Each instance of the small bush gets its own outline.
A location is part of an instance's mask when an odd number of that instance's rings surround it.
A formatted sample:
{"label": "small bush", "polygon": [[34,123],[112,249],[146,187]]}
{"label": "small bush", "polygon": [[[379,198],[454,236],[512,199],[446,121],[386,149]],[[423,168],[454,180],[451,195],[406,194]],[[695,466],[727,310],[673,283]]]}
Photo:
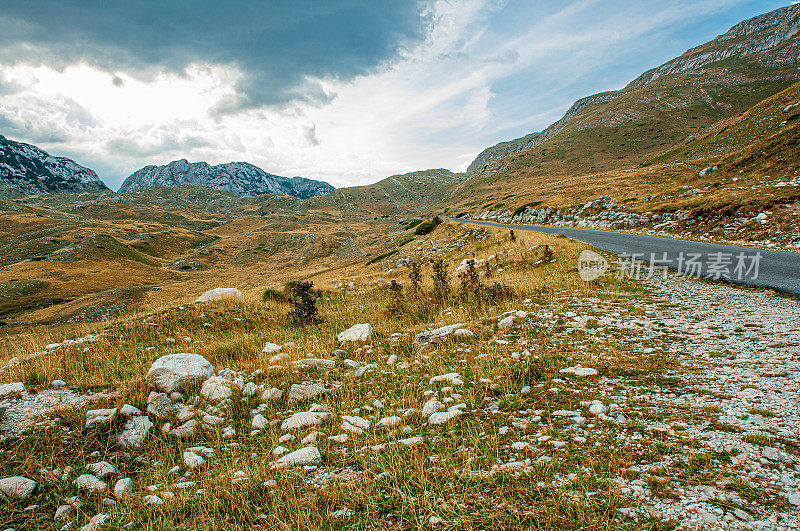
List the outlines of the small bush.
{"label": "small bush", "polygon": [[432,219],[419,224],[416,228],[414,234],[418,236],[422,235],[426,235],[430,233],[434,230],[440,225],[442,221],[439,217],[440,216],[436,216]]}
{"label": "small bush", "polygon": [[297,324],[310,324],[317,321],[318,315],[317,300],[320,296],[319,291],[313,288],[313,282],[307,281],[300,282],[291,282],[286,285],[287,290],[291,295],[290,301],[293,307],[288,314],[291,321]]}
{"label": "small bush", "polygon": [[432,298],[439,301],[446,299],[450,295],[451,289],[449,276],[446,265],[442,259],[431,260],[433,271],[432,280],[433,278],[433,287]]}
{"label": "small bush", "polygon": [[409,269],[409,280],[411,283],[411,290],[414,295],[419,295],[421,291],[421,287],[422,273],[421,274],[422,263],[415,260],[411,260],[408,265]]}
{"label": "small bush", "polygon": [[262,302],[278,302],[282,303],[289,302],[290,298],[286,293],[274,289],[268,288],[262,294]]}
{"label": "small bush", "polygon": [[403,286],[395,280],[393,278],[388,288],[390,292],[390,297],[387,309],[387,314],[394,316],[399,316],[406,313],[406,302],[403,296]]}

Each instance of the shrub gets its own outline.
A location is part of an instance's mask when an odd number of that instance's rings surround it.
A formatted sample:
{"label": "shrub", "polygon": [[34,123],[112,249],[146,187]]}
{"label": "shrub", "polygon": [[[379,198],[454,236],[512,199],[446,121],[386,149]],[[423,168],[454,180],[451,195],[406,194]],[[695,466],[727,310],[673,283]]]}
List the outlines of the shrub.
{"label": "shrub", "polygon": [[320,297],[319,291],[313,288],[313,282],[307,281],[299,281],[287,283],[286,287],[291,297],[290,301],[293,307],[289,314],[290,320],[297,324],[309,324],[316,321],[318,317],[317,299]]}
{"label": "shrub", "polygon": [[422,263],[415,260],[413,260],[408,263],[409,271],[409,279],[411,283],[411,289],[414,295],[418,295],[421,291],[421,285],[422,275],[421,271]]}
{"label": "shrub", "polygon": [[418,236],[422,235],[426,235],[430,233],[434,230],[440,225],[442,221],[439,217],[440,216],[436,216],[432,219],[419,224],[416,228],[414,234]]}
{"label": "shrub", "polygon": [[446,265],[442,259],[431,260],[433,269],[433,273],[432,277],[433,281],[433,288],[432,297],[435,299],[440,301],[445,299],[450,295],[451,287]]}
{"label": "shrub", "polygon": [[460,296],[464,298],[478,295],[481,286],[480,281],[479,274],[475,267],[475,261],[470,259],[467,263],[467,269],[459,274],[460,284]]}
{"label": "shrub", "polygon": [[286,293],[274,289],[268,288],[262,294],[262,302],[289,302],[290,298]]}
{"label": "shrub", "polygon": [[390,292],[390,299],[387,308],[387,312],[391,315],[396,316],[403,315],[406,311],[405,304],[405,300],[403,296],[403,286],[395,280],[393,278],[388,288]]}

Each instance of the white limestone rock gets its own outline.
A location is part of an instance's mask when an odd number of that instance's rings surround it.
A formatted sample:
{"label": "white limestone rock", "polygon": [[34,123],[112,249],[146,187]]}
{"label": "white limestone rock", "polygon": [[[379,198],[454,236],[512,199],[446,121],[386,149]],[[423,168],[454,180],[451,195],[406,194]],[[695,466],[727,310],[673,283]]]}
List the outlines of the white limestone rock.
{"label": "white limestone rock", "polygon": [[0,498],[10,501],[23,501],[29,498],[33,493],[37,485],[36,481],[20,476],[13,476],[0,479]]}
{"label": "white limestone rock", "polygon": [[344,331],[340,332],[337,337],[338,342],[361,342],[368,341],[372,336],[374,331],[371,325],[367,323],[360,324],[357,324]]}
{"label": "white limestone rock", "polygon": [[244,296],[237,288],[226,288],[218,287],[205,292],[193,302],[200,303],[228,299],[239,301],[244,301]]}
{"label": "white limestone rock", "polygon": [[176,353],[162,356],[153,363],[146,376],[147,381],[160,392],[171,393],[176,391],[185,394],[188,388],[199,386],[214,374],[214,369],[211,363],[203,356],[191,353]]}

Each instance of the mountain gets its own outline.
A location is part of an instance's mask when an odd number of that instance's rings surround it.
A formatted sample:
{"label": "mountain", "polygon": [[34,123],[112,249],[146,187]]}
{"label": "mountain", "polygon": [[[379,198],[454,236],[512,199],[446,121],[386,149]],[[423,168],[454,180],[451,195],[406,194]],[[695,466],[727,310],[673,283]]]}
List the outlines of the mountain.
{"label": "mountain", "polygon": [[243,162],[234,162],[212,166],[204,162],[189,163],[185,158],[162,166],[148,165],[134,173],[125,180],[119,191],[124,192],[138,191],[155,186],[198,185],[232,193],[242,196],[254,196],[271,193],[279,193],[304,199],[310,197],[326,195],[333,191],[334,187],[324,182],[298,177],[288,178],[270,174],[251,164]]}
{"label": "mountain", "polygon": [[[743,21],[710,42],[689,50],[679,57],[646,72],[621,90],[602,93],[579,100],[567,112],[564,117],[544,130],[492,146],[480,153],[467,169],[468,176],[488,176],[510,169],[512,156],[529,151],[559,136],[573,140],[571,147],[562,143],[556,151],[566,150],[566,159],[580,147],[595,152],[605,151],[609,156],[595,157],[594,161],[609,159],[598,163],[581,169],[611,169],[615,160],[627,160],[632,150],[643,156],[653,149],[668,147],[701,127],[742,112],[759,101],[785,89],[798,78],[797,66],[800,61],[800,5],[792,5]],[[644,138],[636,145],[629,145],[630,126],[650,127],[634,131]],[[606,139],[591,138],[593,133],[603,134]]]}
{"label": "mountain", "polygon": [[95,172],[78,164],[69,158],[52,156],[43,150],[35,146],[10,140],[0,135],[0,194],[4,195],[9,193],[26,195],[43,193],[66,192],[107,191],[108,189],[99,178]]}

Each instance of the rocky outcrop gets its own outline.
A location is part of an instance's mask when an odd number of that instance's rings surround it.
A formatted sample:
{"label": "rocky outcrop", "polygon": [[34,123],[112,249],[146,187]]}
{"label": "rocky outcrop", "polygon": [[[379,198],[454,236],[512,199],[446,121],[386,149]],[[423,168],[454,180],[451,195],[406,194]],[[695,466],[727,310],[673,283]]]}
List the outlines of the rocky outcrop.
{"label": "rocky outcrop", "polygon": [[94,171],[78,164],[69,158],[53,156],[36,146],[10,140],[0,135],[0,195],[25,195],[61,192],[94,192],[109,191]]}
{"label": "rocky outcrop", "polygon": [[204,162],[189,163],[185,158],[162,166],[146,166],[129,176],[121,186],[119,192],[135,192],[157,186],[197,185],[232,193],[241,196],[254,196],[271,193],[285,194],[303,199],[325,195],[333,191],[334,187],[325,182],[297,177],[289,178],[270,174],[260,168],[245,162],[234,162],[212,166]]}
{"label": "rocky outcrop", "polygon": [[799,62],[800,40],[794,38],[800,31],[800,5],[791,5],[744,21],[734,26],[727,32],[708,43],[690,50],[681,56],[645,73],[632,83],[631,87],[651,83],[662,76],[699,69],[708,64],[737,56],[750,58],[756,62],[770,66],[783,65],[793,65]]}

